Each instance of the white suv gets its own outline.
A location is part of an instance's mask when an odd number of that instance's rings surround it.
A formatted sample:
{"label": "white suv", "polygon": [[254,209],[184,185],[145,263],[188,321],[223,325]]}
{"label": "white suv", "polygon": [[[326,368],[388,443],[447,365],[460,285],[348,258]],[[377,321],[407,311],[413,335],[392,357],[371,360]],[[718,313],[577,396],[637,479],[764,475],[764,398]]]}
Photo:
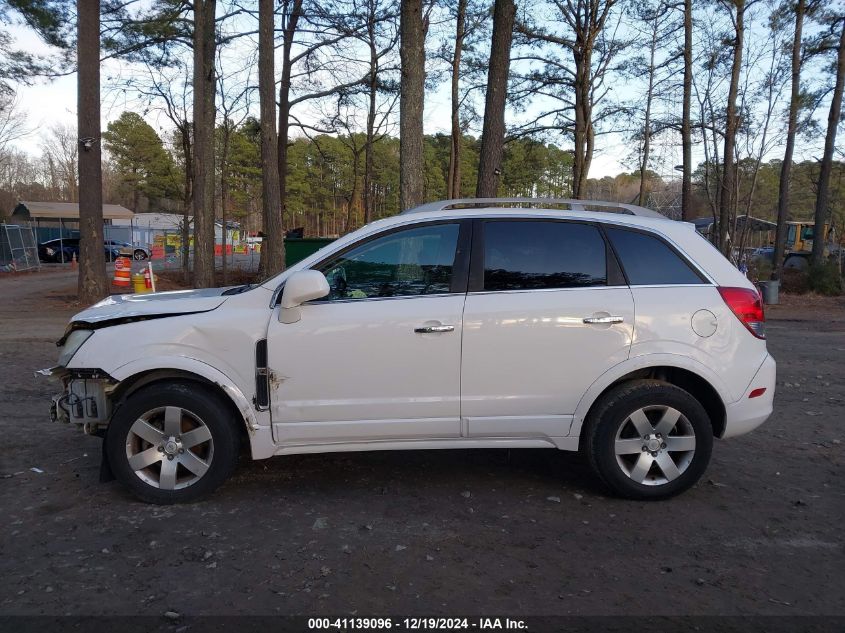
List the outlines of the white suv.
{"label": "white suv", "polygon": [[765,349],[763,308],[754,286],[690,226],[636,206],[590,201],[498,199],[437,202],[370,224],[342,238],[279,275],[253,286],[111,297],[75,316],[62,339],[58,366],[41,372],[61,378],[65,390],[53,400],[53,418],[82,425],[86,432],[104,436],[104,466],[141,499],[157,503],[188,502],[215,489],[233,472],[242,442],[248,444],[252,459],[299,453],[407,449],[482,448],[551,448],[583,451],[597,474],[613,492],[635,499],[661,499],[693,486],[707,467],[714,440],[750,432],[772,413],[776,365]]}

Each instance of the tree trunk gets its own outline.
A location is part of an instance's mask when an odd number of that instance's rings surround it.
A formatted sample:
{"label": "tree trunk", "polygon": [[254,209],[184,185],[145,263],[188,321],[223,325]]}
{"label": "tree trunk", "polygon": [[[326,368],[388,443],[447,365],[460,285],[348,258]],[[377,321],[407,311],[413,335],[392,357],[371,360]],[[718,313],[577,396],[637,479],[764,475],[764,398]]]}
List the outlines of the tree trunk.
{"label": "tree trunk", "polygon": [[400,103],[400,210],[405,210],[421,204],[424,199],[424,147],[423,126],[425,63],[425,44],[426,28],[423,12],[422,0],[401,0],[400,15],[400,48],[401,70]]}
{"label": "tree trunk", "polygon": [[843,96],[843,84],[845,84],[845,20],[841,20],[841,33],[838,47],[835,85],[829,113],[824,152],[821,165],[815,211],[815,224],[813,246],[811,256],[811,265],[817,265],[822,262],[827,235],[824,230],[829,214],[829,191],[836,137],[842,108]]}
{"label": "tree trunk", "polygon": [[514,0],[495,0],[493,19],[493,27],[482,137],[480,150],[476,197],[497,197],[504,147],[505,125],[504,117],[509,75],[510,55],[516,9]]}
{"label": "tree trunk", "polygon": [[223,140],[222,138],[220,161],[220,202],[221,224],[222,228],[221,233],[221,278],[223,287],[228,285],[228,281],[227,258],[226,254],[227,246],[227,210],[226,205],[228,193],[228,156],[231,130],[229,121],[225,120],[222,127]]}
{"label": "tree trunk", "polygon": [[214,153],[215,101],[216,89],[214,60],[216,44],[215,23],[216,0],[194,0],[194,73],[193,77],[194,151],[193,171],[194,175],[193,205],[194,215],[194,259],[193,278],[194,286],[200,288],[214,286],[214,240],[215,218]]}
{"label": "tree trunk", "polygon": [[102,203],[102,171],[100,137],[101,132],[100,99],[100,0],[78,0],[77,6],[78,16],[78,135],[80,140],[78,164],[80,251],[78,282],[78,295],[83,306],[94,303],[109,295],[109,286],[105,269],[103,216]]}
{"label": "tree trunk", "polygon": [[583,196],[587,196],[587,180],[594,152],[595,144],[595,129],[592,120],[592,104],[590,104],[588,110],[586,141],[583,164],[583,169],[581,175],[581,186],[579,195]]}
{"label": "tree trunk", "polygon": [[[280,258],[282,269],[284,268],[284,228],[286,205],[287,156],[288,152],[291,78],[292,69],[291,54],[294,38],[297,30],[298,22],[302,14],[302,0],[293,0],[290,12],[285,21],[283,29],[282,63],[281,78],[279,90],[278,133],[277,150],[280,201],[280,217],[278,223],[277,247],[273,258]],[[289,6],[286,1],[282,6]]]}
{"label": "tree trunk", "polygon": [[463,44],[466,32],[465,22],[468,0],[459,0],[457,8],[456,29],[456,39],[451,68],[451,127],[450,152],[447,181],[447,199],[461,198],[461,177],[460,168],[462,135],[460,125],[460,96],[459,92],[460,78],[460,68]]}
{"label": "tree trunk", "polygon": [[580,199],[586,195],[586,184],[592,153],[589,148],[591,135],[592,115],[592,107],[590,99],[591,83],[591,66],[592,52],[591,45],[587,44],[585,35],[579,32],[575,37],[579,42],[573,49],[573,56],[576,68],[575,72],[574,89],[575,100],[574,104],[575,116],[574,142],[573,179],[573,198]]}
{"label": "tree trunk", "polygon": [[179,129],[185,163],[183,207],[183,218],[180,237],[182,258],[182,266],[186,282],[187,282],[190,268],[189,258],[190,252],[190,235],[191,213],[193,197],[193,170],[191,134],[191,125],[185,120],[183,124]]}
{"label": "tree trunk", "polygon": [[800,79],[803,19],[805,10],[805,0],[798,0],[795,9],[795,26],[791,59],[791,95],[788,118],[786,144],[784,157],[780,173],[776,236],[771,279],[776,280],[780,279],[782,272],[787,232],[790,178],[797,127],[797,118],[800,105]]}
{"label": "tree trunk", "polygon": [[282,222],[282,207],[280,181],[279,152],[279,141],[276,128],[275,78],[274,61],[274,0],[260,0],[259,9],[259,91],[262,171],[262,220],[264,237],[261,244],[260,263],[260,277],[267,277],[284,270],[284,244]]}
{"label": "tree trunk", "polygon": [[638,198],[638,203],[641,207],[646,204],[647,188],[647,178],[646,173],[649,159],[651,136],[651,110],[654,88],[655,66],[655,54],[657,46],[658,26],[658,18],[663,17],[658,14],[653,18],[652,29],[652,36],[649,51],[648,89],[647,90],[645,116],[643,132],[643,143],[642,158],[640,168],[640,184]]}
{"label": "tree trunk", "polygon": [[732,68],[726,113],[726,120],[723,157],[723,167],[719,213],[719,248],[726,256],[730,255],[731,248],[728,238],[728,231],[736,200],[735,184],[736,186],[735,142],[738,125],[738,117],[736,103],[739,86],[743,52],[745,0],[732,0],[736,9],[735,24],[735,36],[733,46]]}
{"label": "tree trunk", "polygon": [[354,221],[355,213],[360,205],[360,201],[361,195],[358,188],[359,182],[359,166],[360,150],[356,145],[351,149],[352,153],[352,188],[349,194],[343,233],[345,234],[351,232],[354,228]]}
{"label": "tree trunk", "polygon": [[720,183],[722,175],[719,156],[719,139],[715,124],[716,118],[715,111],[712,100],[712,94],[708,93],[706,98],[707,112],[709,116],[711,137],[712,157],[707,156],[707,136],[708,130],[702,118],[702,134],[705,140],[705,181],[707,194],[713,220],[713,226],[710,237],[712,243],[718,248],[719,233],[718,226],[719,203],[721,195]]}
{"label": "tree trunk", "polygon": [[692,44],[693,40],[692,23],[692,0],[684,0],[684,49],[683,53],[684,61],[683,96],[681,133],[682,137],[682,151],[683,155],[682,162],[682,220],[687,221],[692,220],[692,148],[691,115],[692,79],[693,68],[692,61]]}
{"label": "tree trunk", "polygon": [[370,66],[367,85],[369,99],[367,116],[365,150],[365,163],[363,184],[364,223],[369,223],[373,218],[373,188],[374,158],[374,131],[377,101],[378,53],[376,46],[375,23],[375,15],[371,12],[367,25],[370,54]]}

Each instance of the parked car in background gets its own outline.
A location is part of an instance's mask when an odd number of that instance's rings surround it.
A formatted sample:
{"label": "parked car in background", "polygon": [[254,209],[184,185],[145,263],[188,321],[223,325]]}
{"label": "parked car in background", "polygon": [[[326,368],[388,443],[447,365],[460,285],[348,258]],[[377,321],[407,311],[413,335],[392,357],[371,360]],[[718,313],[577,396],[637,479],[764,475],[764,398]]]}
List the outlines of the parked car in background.
{"label": "parked car in background", "polygon": [[[38,245],[38,250],[40,261],[48,263],[63,263],[70,262],[75,254],[77,260],[79,259],[80,243],[80,238],[65,238],[46,241]],[[107,261],[113,261],[116,257],[120,256],[120,249],[106,242],[104,244],[104,252]]]}
{"label": "parked car in background", "polygon": [[[664,499],[694,486],[708,466],[714,440],[748,433],[770,417],[775,389],[775,362],[766,350],[763,307],[755,287],[689,224],[673,221],[640,206],[595,201],[496,199],[435,202],[365,225],[262,283],[236,287],[110,297],[74,316],[61,340],[58,364],[41,372],[59,379],[64,387],[52,402],[52,417],[104,437],[104,455],[115,477],[141,499],[155,503],[188,502],[212,491],[233,472],[243,442],[254,459],[302,453],[410,449],[543,448],[584,452],[597,476],[616,494],[640,500]],[[542,208],[513,208],[516,202]]]}
{"label": "parked car in background", "polygon": [[[38,250],[40,261],[48,263],[63,263],[70,262],[75,254],[79,260],[79,238],[65,238],[46,241],[38,245]],[[150,258],[149,249],[124,242],[107,239],[104,243],[104,250],[106,261],[113,261],[121,255],[140,261]]]}
{"label": "parked car in background", "polygon": [[129,257],[137,261],[141,261],[151,258],[151,250],[144,247],[121,241],[107,240],[105,243],[107,247],[115,248],[119,251],[121,255]]}
{"label": "parked car in background", "polygon": [[752,262],[766,261],[772,264],[774,253],[774,246],[765,246],[763,247],[759,247],[752,250],[749,256],[749,260]]}

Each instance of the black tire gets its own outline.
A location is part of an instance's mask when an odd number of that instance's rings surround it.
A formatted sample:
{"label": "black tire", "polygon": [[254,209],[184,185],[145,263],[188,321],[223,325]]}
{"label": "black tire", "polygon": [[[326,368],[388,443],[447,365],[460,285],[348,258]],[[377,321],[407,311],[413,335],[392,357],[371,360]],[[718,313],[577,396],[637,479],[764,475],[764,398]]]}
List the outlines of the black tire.
{"label": "black tire", "polygon": [[[593,470],[614,493],[625,498],[640,500],[657,500],[669,498],[686,490],[695,484],[706,470],[712,452],[713,432],[710,419],[703,407],[690,393],[673,385],[657,380],[637,380],[621,384],[602,396],[591,409],[585,424],[583,449]],[[654,452],[634,446],[635,450],[643,452],[617,456],[617,442],[647,443],[635,432],[636,428],[631,416],[642,409],[653,425],[670,408],[682,414],[670,431],[676,446],[681,442],[689,442],[690,430],[694,435],[694,451],[668,453],[664,444]],[[673,473],[674,479],[664,474],[658,459],[664,460],[669,455],[680,474]],[[642,469],[646,474],[642,483],[635,481],[636,466],[642,458],[651,466]],[[683,428],[683,438],[677,430]]]}
{"label": "black tire", "polygon": [[[142,501],[157,504],[190,503],[213,492],[231,475],[237,463],[240,444],[237,420],[231,408],[221,395],[199,383],[187,381],[183,382],[159,382],[151,384],[130,395],[116,410],[108,427],[104,444],[110,466],[116,478]],[[155,450],[157,445],[144,440],[130,431],[140,418],[146,417],[164,430],[164,421],[149,413],[173,406],[182,410],[179,423],[185,436],[197,419],[207,428],[211,438],[198,446],[205,451],[203,464],[208,467],[201,476],[186,469],[181,460],[192,455],[183,455],[189,451],[193,454],[194,448],[178,450],[179,454],[167,456],[172,461],[176,461],[175,469],[181,473],[181,480],[175,477],[174,482],[185,487],[164,490],[156,483],[149,483],[157,476],[163,480],[161,469],[166,454],[163,449],[158,451],[161,456],[160,461],[136,472],[130,465],[129,451]]]}
{"label": "black tire", "polygon": [[784,268],[788,269],[792,269],[804,272],[808,270],[809,266],[809,259],[806,257],[794,255],[787,257],[784,263]]}
{"label": "black tire", "polygon": [[144,251],[140,249],[136,249],[134,252],[134,259],[137,261],[142,261],[146,259],[147,259],[147,253]]}

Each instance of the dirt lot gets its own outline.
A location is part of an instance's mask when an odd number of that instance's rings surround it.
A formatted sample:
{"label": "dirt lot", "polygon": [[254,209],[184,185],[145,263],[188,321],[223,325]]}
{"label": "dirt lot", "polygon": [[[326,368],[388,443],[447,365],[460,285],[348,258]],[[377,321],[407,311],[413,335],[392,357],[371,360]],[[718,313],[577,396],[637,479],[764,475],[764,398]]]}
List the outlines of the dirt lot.
{"label": "dirt lot", "polygon": [[0,614],[139,614],[160,616],[169,609],[184,614],[535,614],[624,614],[845,615],[844,489],[845,301],[798,298],[769,310],[770,349],[780,365],[775,417],[752,435],[716,444],[709,472],[698,486],[673,501],[648,504],[611,499],[596,485],[579,456],[546,451],[413,452],[297,456],[242,464],[235,478],[207,501],[189,506],[163,508],[136,503],[117,483],[98,484],[100,441],[49,421],[47,407],[53,386],[31,372],[56,360],[55,342],[74,309],[69,303],[76,280],[67,272],[0,278],[0,520]]}

